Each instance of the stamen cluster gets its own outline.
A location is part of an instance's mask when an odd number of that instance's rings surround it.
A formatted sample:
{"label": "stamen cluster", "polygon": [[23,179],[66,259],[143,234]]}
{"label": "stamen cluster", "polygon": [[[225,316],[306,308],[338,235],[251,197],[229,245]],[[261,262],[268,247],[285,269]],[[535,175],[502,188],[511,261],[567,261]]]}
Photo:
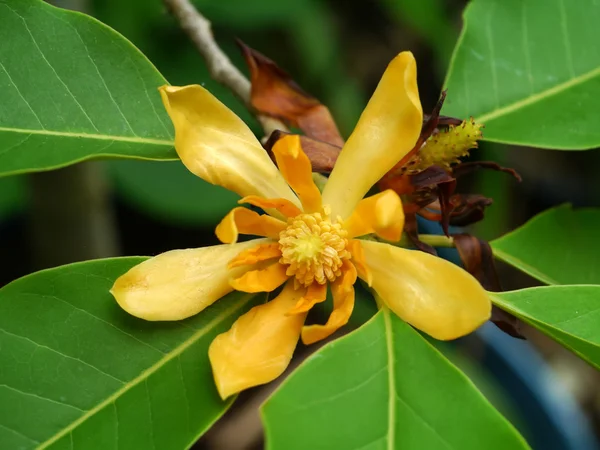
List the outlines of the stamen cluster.
{"label": "stamen cluster", "polygon": [[279,244],[282,256],[279,262],[287,266],[286,275],[295,277],[296,285],[308,286],[314,282],[324,284],[328,281],[332,282],[341,275],[343,262],[351,257],[350,253],[347,249],[347,231],[343,229],[340,220],[333,223],[326,213],[314,213],[310,214],[303,214],[288,219],[288,227],[280,233]]}

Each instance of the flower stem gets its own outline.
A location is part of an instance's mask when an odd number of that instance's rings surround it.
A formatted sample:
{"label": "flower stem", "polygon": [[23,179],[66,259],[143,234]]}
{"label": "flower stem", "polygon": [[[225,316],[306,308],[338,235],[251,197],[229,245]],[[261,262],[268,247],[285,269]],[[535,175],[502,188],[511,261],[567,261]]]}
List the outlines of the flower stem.
{"label": "flower stem", "polygon": [[439,247],[454,248],[454,240],[452,237],[448,237],[444,235],[438,235],[420,234],[419,239],[424,243],[432,246],[433,247]]}

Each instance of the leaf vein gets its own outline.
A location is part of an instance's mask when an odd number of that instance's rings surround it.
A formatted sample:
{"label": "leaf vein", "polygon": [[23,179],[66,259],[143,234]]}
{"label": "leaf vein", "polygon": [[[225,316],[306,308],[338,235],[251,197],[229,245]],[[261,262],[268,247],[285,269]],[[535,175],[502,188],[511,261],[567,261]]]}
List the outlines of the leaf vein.
{"label": "leaf vein", "polygon": [[6,74],[8,78],[8,79],[13,86],[20,97],[27,106],[39,124],[42,129],[46,129],[45,128],[41,121],[39,117],[25,97],[23,95],[10,75],[4,65],[0,62],[0,66]]}
{"label": "leaf vein", "polygon": [[166,355],[135,378],[124,385],[121,388],[78,419],[41,444],[38,450],[42,450],[48,447],[73,430],[105,407],[118,399],[127,391],[143,382],[151,375],[156,372],[168,362],[182,353],[217,326],[229,316],[245,306],[255,295],[248,295],[243,297],[239,301],[223,311],[209,322],[202,328],[197,330],[197,332],[184,341],[170,353]]}
{"label": "leaf vein", "polygon": [[[166,353],[142,340],[129,333],[110,322],[84,309],[77,307],[71,303],[54,295],[43,295],[40,297],[47,298],[51,298],[70,306],[75,309],[105,324],[140,343],[158,352],[163,355],[167,354]],[[38,293],[33,295],[39,295]],[[23,294],[26,295],[26,293]]]}
{"label": "leaf vein", "polygon": [[95,130],[99,131],[85,110],[71,91],[67,85],[62,79],[57,72],[54,67],[49,61],[37,42],[25,18],[21,16],[14,10],[7,5],[6,6],[13,11],[13,13],[19,17],[23,23],[26,30],[31,38],[34,45],[44,61],[49,67],[58,80],[62,85],[86,118],[90,123]]}
{"label": "leaf vein", "polygon": [[30,342],[38,347],[46,349],[63,357],[72,360],[77,361],[87,366],[108,377],[120,383],[121,384],[125,384],[125,381],[118,378],[83,360],[79,358],[68,355],[61,352],[48,346],[41,344],[27,337],[16,334],[0,328],[0,331],[8,335]]}
{"label": "leaf vein", "polygon": [[135,132],[130,123],[113,96],[108,87],[105,79],[94,60],[91,56],[87,45],[81,36],[78,30],[70,23],[66,22],[74,31],[83,45],[86,49],[86,55],[96,71],[107,93],[109,98],[116,108],[123,119],[134,136],[138,137],[137,133]]}
{"label": "leaf vein", "polygon": [[170,146],[174,145],[173,141],[149,138],[145,138],[138,136],[134,137],[126,136],[108,135],[80,132],[72,132],[48,130],[44,129],[40,130],[16,128],[0,127],[0,131],[19,133],[26,133],[38,135],[43,135],[63,137],[69,137],[82,139],[111,140],[143,144],[165,145]]}
{"label": "leaf vein", "polygon": [[0,422],[0,427],[5,429],[6,430],[24,438],[34,443],[39,443],[39,441],[32,438],[23,434],[22,433],[7,426],[1,423]]}
{"label": "leaf vein", "polygon": [[21,394],[27,396],[34,397],[46,401],[71,408],[84,413],[88,411],[73,405],[65,402],[59,401],[30,392],[25,391],[6,384],[0,384],[0,388],[5,388]]}

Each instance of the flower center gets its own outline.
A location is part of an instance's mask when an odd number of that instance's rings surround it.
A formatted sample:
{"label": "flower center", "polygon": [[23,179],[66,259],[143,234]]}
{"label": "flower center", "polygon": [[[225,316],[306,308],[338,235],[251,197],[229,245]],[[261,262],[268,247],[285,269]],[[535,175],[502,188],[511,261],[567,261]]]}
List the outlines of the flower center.
{"label": "flower center", "polygon": [[341,270],[344,260],[349,259],[351,255],[346,248],[348,243],[346,238],[347,234],[339,221],[332,223],[328,215],[320,213],[303,214],[288,219],[287,228],[280,233],[279,244],[282,256],[279,262],[288,266],[286,272],[287,276],[295,276],[297,283],[308,287],[314,281],[320,284],[324,284],[328,281],[333,281],[341,275]]}

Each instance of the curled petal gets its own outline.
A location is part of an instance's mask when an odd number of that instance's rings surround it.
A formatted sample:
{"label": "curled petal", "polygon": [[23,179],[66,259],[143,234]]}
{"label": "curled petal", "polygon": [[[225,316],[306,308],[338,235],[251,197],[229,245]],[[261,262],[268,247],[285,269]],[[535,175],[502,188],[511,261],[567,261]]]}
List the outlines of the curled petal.
{"label": "curled petal", "polygon": [[282,374],[289,364],[298,341],[306,314],[289,315],[285,314],[299,300],[303,293],[303,289],[295,290],[291,281],[276,298],[264,304],[254,307],[235,322],[230,330],[216,337],[209,348],[209,355],[214,377],[220,396],[224,399],[245,389],[270,382]]}
{"label": "curled petal", "polygon": [[404,225],[404,212],[402,203],[399,196],[393,190],[389,189],[385,191],[361,200],[358,204],[350,217],[344,222],[344,227],[348,232],[348,237],[351,238],[373,233],[389,241],[397,241],[400,239]]}
{"label": "curled petal", "polygon": [[406,154],[413,148],[421,132],[423,114],[417,87],[416,74],[416,63],[411,52],[403,52],[392,60],[382,77],[377,88],[359,120],[352,134],[342,149],[323,193],[323,203],[331,206],[333,218],[339,215],[344,219],[349,217],[356,205],[376,182],[380,179]]}
{"label": "curled petal", "polygon": [[347,250],[348,249],[352,256],[351,261],[356,268],[358,277],[365,281],[369,287],[372,285],[372,275],[366,263],[363,247],[361,245],[361,241],[353,239],[348,242]]}
{"label": "curled petal", "polygon": [[273,199],[267,199],[255,196],[248,196],[241,199],[238,203],[242,204],[245,203],[258,207],[264,210],[272,209],[277,211],[286,217],[294,217],[302,213],[302,210],[289,200],[281,198]]}
{"label": "curled petal", "polygon": [[122,308],[129,313],[144,320],[157,321],[181,320],[194,315],[206,308],[220,298],[233,290],[229,283],[231,276],[238,276],[243,273],[243,269],[228,270],[227,264],[236,254],[266,241],[264,240],[252,240],[252,241],[231,245],[221,245],[196,249],[175,250],[164,253],[140,263],[118,278],[110,291]]}
{"label": "curled petal", "polygon": [[413,326],[437,339],[448,340],[463,336],[473,331],[490,318],[491,310],[491,302],[486,292],[475,278],[459,267],[445,260],[423,252],[400,248],[387,244],[368,241],[362,241],[367,264],[372,274],[372,287],[385,304],[401,318]]}
{"label": "curled petal", "polygon": [[357,272],[353,264],[346,262],[344,270],[343,276],[334,281],[331,285],[334,307],[326,324],[324,325],[311,325],[303,327],[301,336],[304,344],[310,344],[319,341],[328,337],[349,321],[353,310],[355,297],[354,284],[357,278]]}
{"label": "curled petal", "polygon": [[287,223],[268,215],[261,215],[251,210],[241,207],[236,207],[229,212],[216,227],[215,232],[218,239],[224,243],[233,243],[237,242],[239,234],[248,234],[277,239],[279,238],[279,233],[285,229]]}
{"label": "curled petal", "polygon": [[295,314],[308,312],[315,304],[323,302],[326,300],[327,292],[327,285],[314,282],[307,289],[306,293],[288,313],[289,314]]}
{"label": "curled petal", "polygon": [[269,198],[285,198],[299,204],[289,187],[257,139],[243,121],[204,88],[198,85],[191,85],[186,87],[162,86],[159,90],[165,107],[173,123],[175,130],[175,148],[182,161],[191,172],[208,182],[222,186],[242,196],[257,195]]}
{"label": "curled petal", "polygon": [[273,147],[272,151],[276,159],[279,169],[283,176],[290,186],[298,196],[302,204],[304,212],[309,213],[317,212],[321,210],[321,194],[314,182],[312,176],[312,167],[310,161],[302,149],[299,135],[287,135],[277,141]]}
{"label": "curled petal", "polygon": [[286,273],[286,267],[276,262],[263,269],[252,270],[247,272],[240,277],[230,280],[230,284],[235,290],[249,293],[264,292],[271,292],[283,284],[289,277]]}
{"label": "curled petal", "polygon": [[260,244],[241,252],[229,262],[228,267],[231,268],[247,265],[251,265],[274,258],[281,258],[281,251],[277,242],[269,242],[271,243]]}

